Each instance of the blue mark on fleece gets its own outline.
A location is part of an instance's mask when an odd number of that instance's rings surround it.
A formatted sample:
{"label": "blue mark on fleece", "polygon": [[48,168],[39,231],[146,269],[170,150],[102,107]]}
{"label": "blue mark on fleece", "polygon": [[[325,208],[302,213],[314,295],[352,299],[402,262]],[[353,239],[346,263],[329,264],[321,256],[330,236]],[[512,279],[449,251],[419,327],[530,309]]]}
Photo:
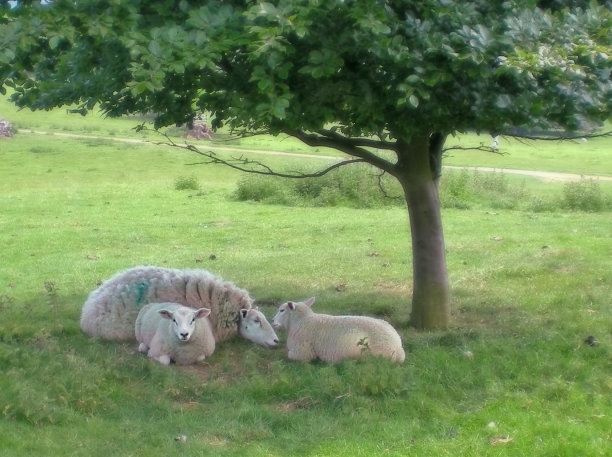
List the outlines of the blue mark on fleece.
{"label": "blue mark on fleece", "polygon": [[136,304],[141,305],[145,300],[147,291],[149,287],[148,282],[138,282],[130,285],[129,289],[131,294],[133,292],[137,294],[136,298]]}

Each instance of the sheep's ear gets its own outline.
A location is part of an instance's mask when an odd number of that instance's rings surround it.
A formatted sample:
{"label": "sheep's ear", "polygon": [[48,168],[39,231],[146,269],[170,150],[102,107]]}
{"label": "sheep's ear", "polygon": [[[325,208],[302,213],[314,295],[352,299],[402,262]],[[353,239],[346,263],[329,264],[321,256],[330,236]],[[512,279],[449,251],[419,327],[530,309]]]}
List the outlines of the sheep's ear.
{"label": "sheep's ear", "polygon": [[245,319],[247,317],[248,311],[247,309],[242,309],[241,308],[240,313],[241,318]]}
{"label": "sheep's ear", "polygon": [[309,307],[313,306],[312,305],[315,301],[315,297],[311,297],[305,301],[304,304]]}
{"label": "sheep's ear", "polygon": [[294,310],[295,308],[295,304],[292,302],[287,302],[287,306],[290,310]]}
{"label": "sheep's ear", "polygon": [[161,316],[166,319],[172,320],[173,319],[173,315],[171,311],[164,309],[162,309],[158,311]]}
{"label": "sheep's ear", "polygon": [[200,308],[195,312],[195,316],[193,316],[197,319],[206,317],[210,315],[211,311],[210,309],[206,308]]}

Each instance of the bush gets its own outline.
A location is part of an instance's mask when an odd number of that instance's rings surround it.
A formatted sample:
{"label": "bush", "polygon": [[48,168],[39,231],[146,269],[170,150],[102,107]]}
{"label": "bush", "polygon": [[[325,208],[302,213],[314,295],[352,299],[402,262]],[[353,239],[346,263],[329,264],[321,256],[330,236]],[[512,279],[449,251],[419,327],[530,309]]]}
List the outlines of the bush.
{"label": "bush", "polygon": [[598,182],[592,179],[583,179],[578,182],[571,182],[564,185],[562,203],[565,208],[576,211],[597,212],[604,210],[607,205],[606,200],[602,192]]}
{"label": "bush", "polygon": [[477,171],[471,172],[467,170],[445,170],[440,182],[440,199],[442,208],[469,209],[476,205],[497,209],[516,209],[526,197],[527,193],[523,185],[511,185],[503,173],[491,172],[482,173]]}
{"label": "bush", "polygon": [[[273,204],[280,204],[298,206],[344,206],[358,208],[367,208],[403,204],[403,199],[400,187],[394,178],[383,175],[380,179],[374,167],[363,165],[354,165],[350,167],[343,167],[318,178],[302,178],[292,179],[261,175],[245,175],[238,183],[234,198],[243,201],[250,200]],[[302,173],[308,173],[307,169]]]}
{"label": "bush", "polygon": [[200,186],[196,177],[192,176],[184,177],[186,176],[181,176],[176,179],[174,186],[175,190],[199,190]]}

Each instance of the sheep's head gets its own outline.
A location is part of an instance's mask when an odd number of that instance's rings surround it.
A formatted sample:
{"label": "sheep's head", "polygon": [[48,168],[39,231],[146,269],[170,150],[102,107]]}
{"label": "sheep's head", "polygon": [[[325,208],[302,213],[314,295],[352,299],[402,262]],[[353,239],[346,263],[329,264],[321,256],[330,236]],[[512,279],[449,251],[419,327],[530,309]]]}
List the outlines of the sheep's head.
{"label": "sheep's head", "polygon": [[165,309],[160,310],[159,314],[164,318],[172,321],[171,328],[178,340],[184,342],[189,341],[194,331],[197,319],[204,318],[210,314],[211,310],[206,308],[194,309],[186,307],[181,307],[173,311]]}
{"label": "sheep's head", "polygon": [[273,324],[274,328],[281,328],[288,329],[289,322],[291,314],[298,309],[298,313],[302,310],[306,311],[310,309],[316,298],[312,297],[307,300],[303,302],[293,302],[289,301],[281,305],[273,319]]}
{"label": "sheep's head", "polygon": [[279,341],[278,337],[263,313],[256,309],[240,309],[240,319],[238,329],[240,335],[246,339],[265,347],[274,347],[278,345]]}

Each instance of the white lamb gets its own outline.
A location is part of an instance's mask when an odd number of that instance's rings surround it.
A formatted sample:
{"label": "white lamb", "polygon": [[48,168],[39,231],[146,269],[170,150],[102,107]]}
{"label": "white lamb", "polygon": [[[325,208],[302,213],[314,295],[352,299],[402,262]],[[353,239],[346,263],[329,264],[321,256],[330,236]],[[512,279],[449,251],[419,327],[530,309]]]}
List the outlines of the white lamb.
{"label": "white lamb", "polygon": [[122,340],[134,338],[134,326],[136,318],[141,308],[148,303],[167,302],[177,303],[196,309],[205,307],[211,310],[209,318],[216,342],[220,342],[239,334],[243,337],[265,347],[275,347],[278,343],[278,337],[264,315],[258,310],[252,308],[253,299],[249,295],[247,291],[205,270],[186,270],[172,269],[154,266],[142,266],[131,268],[117,274],[105,282],[90,294],[83,307],[80,321],[82,330],[89,335],[111,340]]}
{"label": "white lamb", "polygon": [[343,359],[352,358],[358,358],[367,353],[383,356],[394,362],[402,363],[405,358],[405,354],[400,336],[390,324],[382,320],[363,316],[334,316],[312,312],[311,307],[315,300],[313,296],[304,302],[288,302],[280,306],[278,311],[273,320],[273,327],[278,328],[285,328],[288,332],[287,345],[289,358],[293,360],[308,361],[318,358],[326,362],[337,362]]}
{"label": "white lamb", "polygon": [[145,306],[140,310],[135,323],[135,332],[136,338],[139,343],[139,351],[145,353],[151,358],[164,365],[168,365],[172,361],[181,365],[187,365],[202,361],[213,353],[215,348],[215,341],[211,325],[207,318],[211,311],[206,308],[195,309],[172,303],[153,303]]}

